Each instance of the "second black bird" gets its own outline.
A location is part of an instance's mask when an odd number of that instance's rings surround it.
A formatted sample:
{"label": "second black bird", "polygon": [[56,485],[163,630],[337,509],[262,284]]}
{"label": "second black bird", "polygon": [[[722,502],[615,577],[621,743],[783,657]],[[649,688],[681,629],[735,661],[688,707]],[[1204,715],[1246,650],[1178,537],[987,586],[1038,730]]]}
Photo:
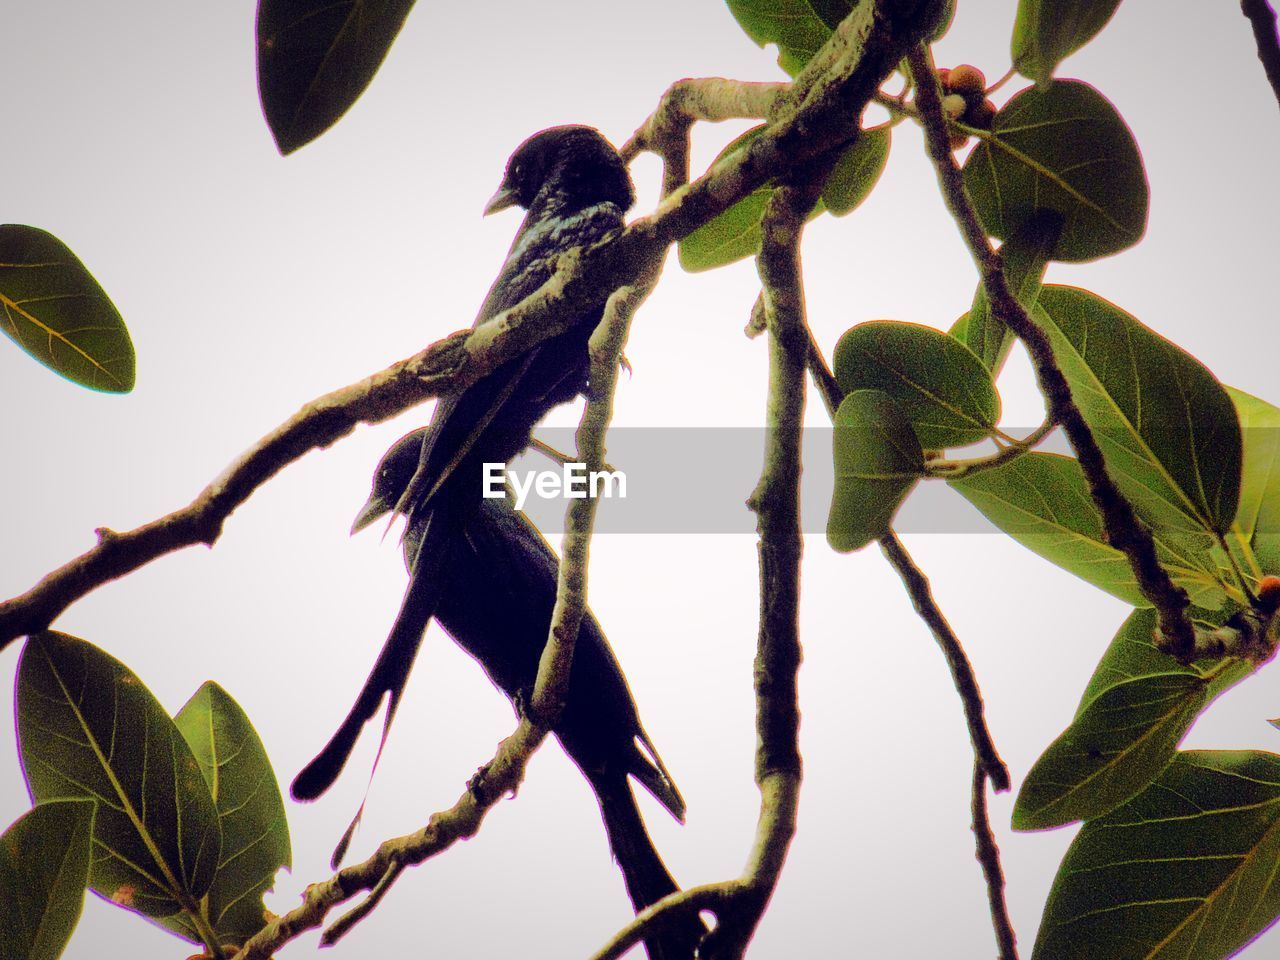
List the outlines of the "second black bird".
{"label": "second black bird", "polygon": [[[434,617],[514,704],[530,698],[553,616],[560,561],[532,523],[504,499],[485,499],[466,516],[441,565],[441,593]],[[637,912],[678,889],[648,835],[629,782],[634,777],[681,823],[686,806],[640,721],[628,684],[598,621],[588,610],[581,621],[564,707],[552,730],[596,795],[611,850],[622,873],[628,896]],[[355,521],[353,533],[391,512],[416,469],[424,430],[419,429],[393,445],[378,466],[371,495]],[[651,960],[689,960],[706,929],[698,918],[688,918],[649,938],[647,947]],[[402,605],[396,629],[423,630],[410,591]],[[417,553],[423,525],[410,522],[403,542],[407,567]]]}

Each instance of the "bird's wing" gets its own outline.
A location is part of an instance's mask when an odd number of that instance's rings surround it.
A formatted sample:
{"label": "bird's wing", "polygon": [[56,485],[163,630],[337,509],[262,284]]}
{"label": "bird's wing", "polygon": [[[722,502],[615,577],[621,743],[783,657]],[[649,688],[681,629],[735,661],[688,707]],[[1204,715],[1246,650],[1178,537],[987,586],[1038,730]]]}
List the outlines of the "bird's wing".
{"label": "bird's wing", "polygon": [[[418,470],[396,508],[411,515],[421,511],[446,481],[520,389],[531,368],[548,344],[544,342],[520,357],[512,359],[461,392],[439,400],[421,452]],[[623,223],[623,213],[615,203],[601,203],[565,217],[535,218],[532,214],[526,217],[472,327],[481,326],[536,292],[554,275],[560,256],[570,249],[595,242]],[[544,398],[553,396],[558,403],[565,397],[564,383],[582,375],[576,367],[551,382],[534,386],[537,397],[522,396],[520,402],[530,404],[541,413]]]}
{"label": "bird's wing", "polygon": [[[598,620],[588,609],[581,620],[575,661],[580,670],[586,662],[597,672],[591,677],[595,692],[611,691],[618,719],[625,717],[631,728],[631,756],[625,758],[626,772],[633,776],[681,823],[685,821],[686,803],[641,722],[626,677]],[[484,518],[490,529],[501,534],[510,569],[503,578],[510,582],[521,579],[527,589],[534,589],[533,579],[540,576],[547,581],[544,589],[556,590],[559,558],[543,535],[527,516],[504,502],[494,502],[484,508]],[[501,551],[491,546],[488,551],[491,557],[498,557]]]}

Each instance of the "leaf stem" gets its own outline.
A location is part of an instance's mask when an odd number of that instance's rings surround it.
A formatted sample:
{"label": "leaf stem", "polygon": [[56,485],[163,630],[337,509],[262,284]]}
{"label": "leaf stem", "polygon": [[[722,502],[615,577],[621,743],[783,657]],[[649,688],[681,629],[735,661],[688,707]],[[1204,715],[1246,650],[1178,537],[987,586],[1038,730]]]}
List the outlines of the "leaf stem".
{"label": "leaf stem", "polygon": [[1251,607],[1257,607],[1257,598],[1248,584],[1247,580],[1226,540],[1223,534],[1215,532],[1216,540],[1226,556],[1234,577],[1240,590]]}
{"label": "leaf stem", "polygon": [[931,462],[926,465],[926,476],[950,480],[960,479],[975,473],[999,467],[1029,452],[1047,437],[1057,425],[1051,419],[1047,419],[1022,441],[1001,433],[1011,443],[990,456],[962,459],[943,459]]}

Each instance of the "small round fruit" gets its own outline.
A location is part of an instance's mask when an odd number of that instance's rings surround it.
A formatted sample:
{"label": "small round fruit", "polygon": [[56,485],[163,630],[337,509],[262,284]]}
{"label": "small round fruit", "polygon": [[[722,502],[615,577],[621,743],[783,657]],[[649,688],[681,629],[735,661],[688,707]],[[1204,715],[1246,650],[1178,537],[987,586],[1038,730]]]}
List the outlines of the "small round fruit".
{"label": "small round fruit", "polygon": [[949,80],[951,72],[949,68],[942,67],[937,69],[936,73],[940,84],[945,91],[950,92]]}
{"label": "small round fruit", "polygon": [[1257,589],[1258,604],[1260,608],[1269,612],[1273,612],[1280,608],[1280,577],[1269,575],[1264,577],[1258,582]]}
{"label": "small round fruit", "polygon": [[953,120],[957,120],[964,115],[968,107],[964,97],[958,94],[953,93],[943,97],[941,103],[942,109],[947,118]]}
{"label": "small round fruit", "polygon": [[976,105],[969,108],[964,115],[965,122],[971,126],[986,130],[991,129],[998,108],[991,100],[987,99]]}
{"label": "small round fruit", "polygon": [[948,89],[957,93],[970,93],[979,94],[985,92],[986,82],[985,76],[981,70],[969,64],[962,64],[951,69],[948,79]]}

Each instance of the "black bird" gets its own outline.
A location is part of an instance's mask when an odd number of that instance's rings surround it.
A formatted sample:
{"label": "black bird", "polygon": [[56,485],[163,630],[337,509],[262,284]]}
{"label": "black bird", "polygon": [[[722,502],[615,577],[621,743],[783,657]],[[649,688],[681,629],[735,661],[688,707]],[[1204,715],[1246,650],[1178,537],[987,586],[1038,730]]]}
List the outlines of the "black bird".
{"label": "black bird", "polygon": [[[482,464],[509,461],[529,444],[532,427],[553,407],[585,391],[589,367],[587,340],[600,318],[610,290],[602,290],[598,303],[578,317],[566,331],[504,364],[462,391],[441,398],[421,443],[416,471],[401,493],[396,509],[407,514],[416,540],[410,579],[401,613],[350,712],[327,745],[295,778],[291,791],[296,800],[314,799],[330,787],[343,767],[364,724],[376,714],[385,694],[391,696],[383,727],[384,743],[424,631],[442,596],[444,561],[469,515],[481,502]],[[486,214],[517,205],[528,211],[474,324],[479,325],[524,300],[553,275],[560,255],[572,248],[593,243],[623,225],[625,212],[635,200],[628,169],[611,144],[597,130],[579,125],[546,129],[524,142],[509,159],[501,186],[485,207]]]}
{"label": "black bird", "polygon": [[[482,666],[489,678],[514,704],[530,697],[549,630],[557,587],[559,559],[532,523],[505,499],[485,499],[467,517],[442,566],[442,589],[434,616],[455,641]],[[588,611],[581,622],[564,709],[552,730],[597,797],[610,847],[623,875],[628,895],[636,912],[678,889],[647,833],[627,778],[634,777],[680,822],[684,821],[685,803],[642,725],[627,682],[597,619]],[[356,519],[353,534],[393,510],[417,468],[424,428],[407,435],[390,448],[376,470],[372,493]],[[706,929],[700,920],[690,919],[647,942],[653,960],[688,960]],[[403,543],[407,567],[417,552],[422,523],[410,524]]]}

